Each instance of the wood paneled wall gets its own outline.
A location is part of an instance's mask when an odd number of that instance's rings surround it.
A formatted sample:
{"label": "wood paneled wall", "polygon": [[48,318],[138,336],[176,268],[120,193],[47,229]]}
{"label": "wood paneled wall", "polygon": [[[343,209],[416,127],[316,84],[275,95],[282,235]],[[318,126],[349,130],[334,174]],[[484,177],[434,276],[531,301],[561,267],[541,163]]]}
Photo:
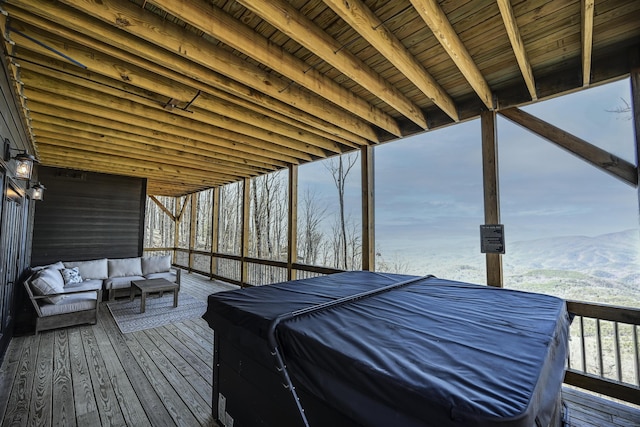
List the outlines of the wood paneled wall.
{"label": "wood paneled wall", "polygon": [[[20,280],[29,263],[32,210],[32,201],[26,197],[27,181],[13,179],[15,171],[15,161],[4,159],[4,145],[7,140],[10,147],[9,158],[15,156],[19,151],[26,150],[33,152],[20,112],[21,108],[14,84],[8,70],[4,55],[0,55],[3,64],[0,68],[0,145],[3,149],[0,155],[0,191],[3,195],[0,199],[0,362],[13,335],[16,319],[16,307],[15,300],[19,298]],[[0,23],[4,19],[0,15]]]}
{"label": "wood paneled wall", "polygon": [[144,179],[54,168],[42,167],[39,171],[39,180],[47,187],[43,202],[36,204],[32,250],[32,265],[42,265],[58,261],[85,260],[101,258],[118,258],[138,256],[142,254],[143,242],[146,183]]}

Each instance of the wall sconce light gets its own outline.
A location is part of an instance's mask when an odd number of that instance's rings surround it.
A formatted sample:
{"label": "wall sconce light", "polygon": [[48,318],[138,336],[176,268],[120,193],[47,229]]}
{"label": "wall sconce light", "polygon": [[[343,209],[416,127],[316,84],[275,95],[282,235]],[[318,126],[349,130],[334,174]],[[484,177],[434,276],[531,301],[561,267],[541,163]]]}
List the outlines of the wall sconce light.
{"label": "wall sconce light", "polygon": [[10,147],[10,142],[8,138],[4,138],[4,161],[8,161],[12,159],[16,161],[15,176],[16,179],[30,180],[33,171],[33,167],[34,163],[39,163],[37,159],[32,155],[23,150],[23,151],[13,157],[10,156],[10,152],[15,150]]}
{"label": "wall sconce light", "polygon": [[44,192],[46,189],[45,185],[44,187],[40,182],[37,182],[37,183],[31,186],[31,199],[33,200],[42,201]]}
{"label": "wall sconce light", "polygon": [[32,174],[33,168],[34,163],[38,162],[33,155],[29,154],[25,151],[16,155],[16,156],[12,158],[16,161],[16,165],[15,174],[17,179],[30,180]]}

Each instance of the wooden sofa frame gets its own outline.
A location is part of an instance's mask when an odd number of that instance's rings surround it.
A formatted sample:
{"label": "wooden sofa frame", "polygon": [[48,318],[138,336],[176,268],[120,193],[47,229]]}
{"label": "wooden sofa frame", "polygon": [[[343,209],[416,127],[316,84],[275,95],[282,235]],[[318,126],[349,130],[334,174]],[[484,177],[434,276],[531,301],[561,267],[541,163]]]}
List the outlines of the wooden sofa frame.
{"label": "wooden sofa frame", "polygon": [[[60,293],[39,296],[33,294],[30,284],[26,280],[24,283],[26,291],[37,313],[35,333],[36,335],[41,331],[66,327],[84,324],[96,324],[98,315],[99,305],[102,299],[102,288],[94,291],[83,290]],[[49,298],[53,296],[80,294],[88,292],[97,292],[97,297],[95,309],[84,310],[47,316],[43,316],[38,300]]]}

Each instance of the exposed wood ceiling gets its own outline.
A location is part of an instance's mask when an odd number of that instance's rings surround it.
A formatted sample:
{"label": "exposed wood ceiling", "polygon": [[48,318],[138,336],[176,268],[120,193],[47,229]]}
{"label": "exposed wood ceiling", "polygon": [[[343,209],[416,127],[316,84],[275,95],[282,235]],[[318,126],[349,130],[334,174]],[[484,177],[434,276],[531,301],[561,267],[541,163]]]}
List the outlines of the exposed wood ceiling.
{"label": "exposed wood ceiling", "polygon": [[44,165],[148,178],[148,194],[180,195],[299,164],[477,117],[483,109],[503,109],[625,76],[640,49],[640,1],[634,0],[248,0],[9,0],[0,4],[7,14],[4,25],[5,47],[27,115],[38,157]]}

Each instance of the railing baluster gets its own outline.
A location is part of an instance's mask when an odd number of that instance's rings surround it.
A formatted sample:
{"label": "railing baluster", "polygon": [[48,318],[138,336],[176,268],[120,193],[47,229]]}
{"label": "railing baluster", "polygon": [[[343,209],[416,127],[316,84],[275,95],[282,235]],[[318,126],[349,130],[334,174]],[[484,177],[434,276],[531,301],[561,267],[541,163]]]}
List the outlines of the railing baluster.
{"label": "railing baluster", "polygon": [[581,353],[582,365],[582,369],[585,373],[587,371],[586,356],[586,346],[585,342],[584,325],[584,316],[580,316],[580,335]]}
{"label": "railing baluster", "polygon": [[600,319],[596,319],[596,342],[598,358],[599,368],[599,373],[601,377],[604,377],[603,354],[602,356],[601,330],[601,324]]}
{"label": "railing baluster", "polygon": [[640,357],[638,347],[638,330],[637,325],[633,325],[633,341],[634,351],[635,363],[636,381],[636,385],[640,387]]}
{"label": "railing baluster", "polygon": [[620,348],[619,331],[618,322],[613,322],[614,328],[614,344],[615,356],[616,360],[615,361],[617,368],[617,377],[618,381],[622,381],[622,362]]}

